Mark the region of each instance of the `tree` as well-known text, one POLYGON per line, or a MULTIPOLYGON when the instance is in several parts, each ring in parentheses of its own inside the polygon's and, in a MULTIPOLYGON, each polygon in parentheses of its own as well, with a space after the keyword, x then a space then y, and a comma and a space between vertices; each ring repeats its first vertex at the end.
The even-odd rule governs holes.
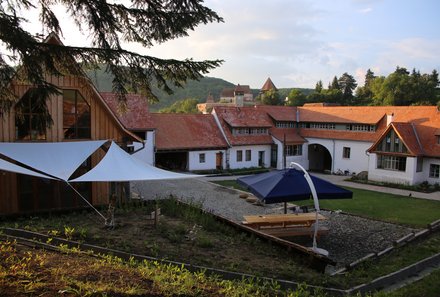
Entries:
POLYGON ((369 69, 368 69, 366 73, 365 78, 364 86, 360 87, 357 88, 355 96, 356 96, 358 105, 367 105, 373 102, 373 94, 371 90, 371 86, 373 82, 376 77, 373 72, 369 69))
POLYGON ((317 93, 321 93, 321 92, 323 89, 323 85, 321 80, 320 80, 316 83, 315 88, 315 92, 317 93))
POLYGON ((353 76, 352 76, 345 72, 338 80, 339 88, 341 90, 342 94, 342 98, 344 102, 344 103, 349 105, 352 104, 353 94, 354 89, 358 86, 357 85, 356 81, 353 76))
MULTIPOLYGON (((205 73, 221 64, 221 60, 195 61, 188 59, 182 61, 171 59, 162 59, 129 51, 122 46, 124 42, 137 43, 147 48, 151 47, 156 43, 161 43, 186 35, 198 25, 224 21, 215 12, 206 7, 198 0, 181 1, 177 0, 152 1, 130 0, 130 6, 105 1, 87 0, 77 1, 73 0, 57 1, 22 0, 0 1, 0 43, 7 50, 0 52, 0 111, 8 111, 18 100, 10 89, 10 81, 13 79, 27 82, 35 87, 33 92, 40 98, 47 98, 52 94, 59 92, 56 87, 46 80, 46 74, 59 76, 66 75, 84 75, 77 63, 81 63, 83 67, 96 68, 102 63, 113 76, 112 88, 122 103, 126 100, 125 94, 129 91, 141 93, 153 102, 158 99, 152 91, 152 86, 156 85, 168 93, 172 92, 171 86, 181 87, 189 79, 200 79, 205 73), (90 47, 62 46, 43 42, 42 36, 34 36, 22 26, 29 20, 18 15, 29 15, 30 9, 39 10, 41 26, 46 31, 62 36, 59 17, 53 9, 57 4, 62 4, 81 32, 85 26, 93 40, 90 47)), ((46 100, 37 100, 44 106, 39 106, 47 111, 46 100)))
POLYGON ((164 113, 198 113, 197 104, 199 103, 197 99, 193 98, 188 98, 173 103, 170 107, 164 108, 160 110, 159 111, 159 112, 164 113))
POLYGON ((333 80, 332 81, 329 85, 328 89, 331 90, 339 90, 340 88, 337 76, 334 76, 333 80))
POLYGON ((302 106, 306 101, 306 96, 298 89, 292 89, 289 94, 287 98, 288 98, 287 102, 285 102, 285 105, 288 106, 302 106))
POLYGON ((282 103, 278 91, 274 89, 269 89, 271 90, 266 91, 258 96, 257 100, 261 102, 261 104, 268 105, 281 105, 282 103))

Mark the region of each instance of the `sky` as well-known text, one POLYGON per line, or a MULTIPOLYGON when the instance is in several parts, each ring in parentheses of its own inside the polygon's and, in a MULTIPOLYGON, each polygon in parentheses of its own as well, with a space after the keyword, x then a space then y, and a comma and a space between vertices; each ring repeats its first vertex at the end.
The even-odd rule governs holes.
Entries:
MULTIPOLYGON (((377 75, 388 75, 399 66, 411 70, 415 68, 424 73, 431 73, 434 68, 440 72, 440 20, 439 16, 440 0, 269 0, 206 0, 205 5, 218 13, 224 19, 224 23, 213 23, 196 27, 188 37, 181 38, 148 48, 144 48, 134 45, 127 45, 128 49, 137 51, 142 54, 165 58, 204 60, 209 59, 221 59, 225 62, 219 67, 211 71, 207 76, 221 78, 235 84, 249 85, 253 88, 261 88, 269 76, 278 88, 314 88, 317 81, 322 80, 325 88, 334 76, 340 77, 344 72, 354 76, 359 85, 363 85, 366 71, 370 69, 377 75)), ((77 30, 72 30, 73 25, 63 29, 63 42, 68 45, 83 45, 85 37, 80 35, 77 30)))

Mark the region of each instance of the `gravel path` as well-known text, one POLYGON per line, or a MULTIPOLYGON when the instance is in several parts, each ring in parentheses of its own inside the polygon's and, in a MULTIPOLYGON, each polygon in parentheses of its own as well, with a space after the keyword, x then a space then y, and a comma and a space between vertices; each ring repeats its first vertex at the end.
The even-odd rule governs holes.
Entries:
MULTIPOLYGON (((318 242, 318 247, 326 249, 329 253, 329 257, 338 263, 337 267, 343 266, 374 252, 378 252, 392 245, 394 241, 415 230, 403 226, 367 219, 342 213, 323 211, 323 215, 327 217, 328 221, 323 221, 322 225, 327 226, 330 230, 329 234, 321 237, 318 242)), ((184 201, 200 204, 202 208, 210 212, 227 218, 240 223, 243 219, 243 215, 252 214, 283 213, 283 204, 274 204, 262 206, 249 203, 239 197, 240 192, 236 190, 227 188, 199 179, 183 179, 181 180, 168 180, 135 182, 131 184, 133 192, 140 194, 143 199, 159 199, 168 197, 172 195, 184 201)), ((305 246, 312 246, 312 240, 307 237, 293 238, 292 240, 305 246)))

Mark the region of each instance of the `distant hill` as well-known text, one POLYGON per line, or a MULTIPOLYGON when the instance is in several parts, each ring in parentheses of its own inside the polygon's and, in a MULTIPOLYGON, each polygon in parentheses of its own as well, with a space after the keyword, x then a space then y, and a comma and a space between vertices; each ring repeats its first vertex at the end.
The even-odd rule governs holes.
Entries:
MULTIPOLYGON (((150 110, 155 111, 170 106, 177 101, 192 98, 196 99, 200 102, 205 102, 210 92, 217 100, 220 96, 221 91, 225 88, 230 88, 235 85, 222 79, 209 77, 204 77, 199 81, 191 80, 187 82, 184 88, 173 87, 174 94, 169 95, 163 91, 153 86, 153 93, 159 98, 159 102, 150 105, 150 110)), ((112 92, 112 76, 107 72, 101 69, 94 71, 95 70, 86 71, 86 73, 100 92, 112 92)))
MULTIPOLYGON (((225 88, 231 88, 236 85, 222 79, 210 77, 204 77, 198 81, 192 80, 187 82, 186 86, 182 88, 173 87, 174 94, 169 95, 153 86, 153 91, 159 99, 159 103, 151 104, 150 107, 150 111, 157 111, 163 108, 171 106, 175 102, 189 98, 193 98, 201 103, 205 102, 207 97, 210 93, 214 96, 215 100, 219 100, 221 91, 225 88)), ((112 92, 112 76, 102 69, 87 71, 86 69, 86 73, 100 92, 112 92)), ((287 97, 291 89, 292 88, 280 88, 279 93, 281 98, 287 97)), ((312 89, 300 89, 306 96, 313 91, 312 89)), ((252 92, 255 98, 259 93, 260 89, 251 89, 252 92)))

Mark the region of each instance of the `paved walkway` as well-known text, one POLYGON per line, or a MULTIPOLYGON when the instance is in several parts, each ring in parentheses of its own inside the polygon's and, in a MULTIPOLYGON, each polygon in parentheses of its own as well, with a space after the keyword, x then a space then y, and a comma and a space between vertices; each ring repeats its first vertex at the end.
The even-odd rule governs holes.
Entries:
MULTIPOLYGON (((384 187, 347 181, 348 177, 347 176, 333 175, 322 174, 316 173, 311 174, 315 176, 329 181, 333 183, 341 186, 369 190, 379 192, 383 192, 397 195, 406 196, 410 196, 415 198, 419 198, 440 201, 440 192, 426 193, 412 191, 393 188, 388 187, 384 187)), ((240 176, 212 176, 203 178, 208 181, 223 180, 231 180, 236 179, 240 176)))

